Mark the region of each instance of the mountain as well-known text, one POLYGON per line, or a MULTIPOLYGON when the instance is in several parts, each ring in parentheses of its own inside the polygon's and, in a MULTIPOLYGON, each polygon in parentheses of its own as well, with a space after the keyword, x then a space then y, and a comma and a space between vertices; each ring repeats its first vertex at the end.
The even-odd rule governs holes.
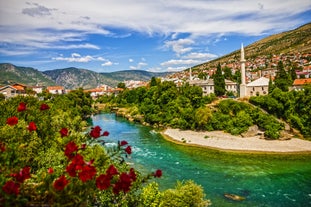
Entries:
POLYGON ((48 85, 52 86, 55 85, 55 82, 47 76, 41 72, 33 68, 27 67, 20 67, 7 63, 3 63, 1 64, 0 65, 0 75, 1 73, 0 80, 0 84, 4 85, 7 84, 15 83, 19 83, 31 86, 40 85, 40 86, 44 85, 44 86, 48 85))
MULTIPOLYGON (((260 56, 265 56, 273 54, 282 54, 305 53, 311 53, 311 22, 296 29, 269 36, 265 38, 251 44, 245 47, 244 46, 246 57, 246 59, 251 59, 260 56)), ((203 69, 207 68, 214 67, 219 63, 226 63, 240 60, 240 50, 236 50, 236 51, 221 57, 213 60, 193 67, 193 69, 203 69)))
POLYGON ((104 77, 109 78, 111 78, 116 81, 121 82, 125 80, 146 81, 148 81, 153 77, 164 77, 169 74, 172 74, 172 72, 157 72, 159 73, 145 71, 141 70, 126 70, 124 71, 120 71, 108 73, 101 73, 104 77))
POLYGON ((58 84, 63 86, 68 89, 72 89, 82 87, 86 89, 94 88, 102 84, 105 84, 114 87, 116 87, 118 83, 122 82, 126 80, 149 81, 153 77, 163 77, 170 73, 155 73, 146 71, 136 70, 122 71, 107 73, 99 73, 92 71, 84 69, 72 68, 68 68, 64 69, 58 69, 46 71, 42 72, 48 76, 58 84))
POLYGON ((59 85, 63 86, 67 89, 74 89, 82 87, 82 88, 87 89, 94 88, 102 84, 105 84, 114 87, 116 87, 118 83, 122 82, 126 80, 149 81, 153 77, 163 77, 171 73, 167 72, 161 73, 156 73, 145 71, 137 70, 121 71, 109 73, 98 73, 90 70, 84 69, 73 68, 57 69, 45 71, 39 71, 36 69, 28 67, 22 67, 7 63, 2 63, 0 66, 0 85, 10 84, 15 82, 27 85, 37 85, 48 86, 59 85))
POLYGON ((93 88, 94 88, 101 84, 107 83, 105 79, 101 74, 85 69, 81 69, 70 67, 72 68, 59 69, 44 71, 42 73, 48 76, 58 85, 64 86, 67 89, 74 89, 79 88, 81 87, 86 89, 93 88))

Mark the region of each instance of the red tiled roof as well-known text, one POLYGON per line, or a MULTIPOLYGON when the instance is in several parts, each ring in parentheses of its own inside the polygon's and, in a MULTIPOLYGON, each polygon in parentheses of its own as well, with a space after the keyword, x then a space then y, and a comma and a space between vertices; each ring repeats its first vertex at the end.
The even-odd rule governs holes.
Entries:
POLYGON ((47 90, 64 90, 64 87, 62 86, 49 86, 48 85, 47 90))
POLYGON ((298 85, 311 84, 311 78, 307 78, 309 79, 295 79, 293 83, 293 85, 298 85))
POLYGON ((24 86, 16 85, 11 86, 17 90, 22 91, 26 88, 22 87, 24 86))

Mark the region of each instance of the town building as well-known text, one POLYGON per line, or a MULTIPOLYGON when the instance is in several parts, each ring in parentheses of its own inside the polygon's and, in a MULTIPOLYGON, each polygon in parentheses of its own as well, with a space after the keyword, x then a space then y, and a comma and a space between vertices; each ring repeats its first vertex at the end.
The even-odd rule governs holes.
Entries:
POLYGON ((0 87, 0 93, 2 93, 6 99, 9 98, 20 95, 26 95, 26 87, 25 85, 16 83, 17 84, 7 85, 0 87))
POLYGON ((52 94, 65 94, 65 90, 63 86, 48 86, 47 89, 48 92, 52 94))
POLYGON ((292 85, 292 90, 298 91, 303 89, 304 86, 308 84, 311 84, 311 78, 307 78, 303 79, 295 79, 292 85))

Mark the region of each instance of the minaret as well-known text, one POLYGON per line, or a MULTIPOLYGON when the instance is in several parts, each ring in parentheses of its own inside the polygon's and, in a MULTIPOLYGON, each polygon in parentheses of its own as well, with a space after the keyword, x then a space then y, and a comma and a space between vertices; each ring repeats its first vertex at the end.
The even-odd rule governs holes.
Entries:
POLYGON ((241 77, 240 92, 240 96, 241 98, 247 96, 247 92, 245 77, 245 61, 246 63, 245 57, 243 43, 241 45, 241 61, 240 59, 241 67, 241 77))
POLYGON ((190 78, 189 78, 191 82, 192 80, 192 68, 190 66, 190 78))

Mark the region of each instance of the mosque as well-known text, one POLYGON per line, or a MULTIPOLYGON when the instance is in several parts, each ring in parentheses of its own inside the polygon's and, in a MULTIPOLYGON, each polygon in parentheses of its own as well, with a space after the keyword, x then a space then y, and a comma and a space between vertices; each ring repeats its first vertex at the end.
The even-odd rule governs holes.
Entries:
MULTIPOLYGON (((246 83, 246 72, 245 65, 246 61, 245 58, 245 54, 243 44, 241 46, 241 58, 240 62, 241 66, 241 84, 239 85, 235 82, 228 80, 225 79, 225 85, 226 91, 230 91, 234 93, 234 94, 238 94, 240 98, 242 98, 261 95, 267 95, 268 93, 269 79, 265 77, 261 77, 254 81, 249 83, 246 83)), ((214 93, 214 83, 213 79, 201 80, 197 79, 193 79, 192 74, 191 67, 190 69, 190 73, 189 84, 191 85, 195 85, 201 87, 203 92, 203 96, 208 95, 212 93, 214 93)))

